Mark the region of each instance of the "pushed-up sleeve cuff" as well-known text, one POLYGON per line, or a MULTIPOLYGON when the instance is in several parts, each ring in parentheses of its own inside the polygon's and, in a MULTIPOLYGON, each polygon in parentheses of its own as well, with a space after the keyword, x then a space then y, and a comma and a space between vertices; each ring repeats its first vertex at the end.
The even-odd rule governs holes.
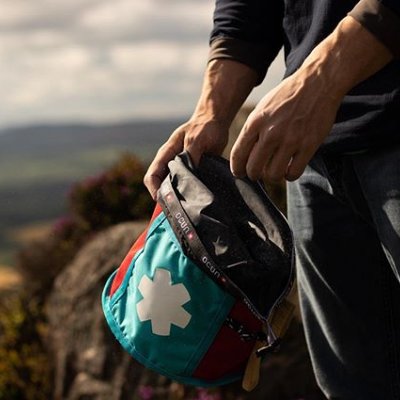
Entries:
POLYGON ((389 49, 396 58, 400 58, 400 15, 390 9, 390 8, 383 4, 384 2, 376 0, 361 0, 356 5, 348 14, 359 22, 362 26, 368 30, 389 49))
POLYGON ((275 56, 275 54, 270 54, 267 48, 261 44, 247 42, 240 39, 228 37, 218 37, 211 42, 208 61, 211 61, 215 59, 230 59, 247 65, 258 73, 258 80, 257 84, 260 84, 263 80, 266 74, 268 68, 275 56))

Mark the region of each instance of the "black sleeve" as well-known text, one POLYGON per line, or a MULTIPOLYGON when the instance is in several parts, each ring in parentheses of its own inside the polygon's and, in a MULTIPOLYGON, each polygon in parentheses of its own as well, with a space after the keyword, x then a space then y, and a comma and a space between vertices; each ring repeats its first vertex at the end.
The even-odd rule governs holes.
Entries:
POLYGON ((241 62, 249 66, 257 71, 259 75, 259 84, 263 80, 269 66, 278 53, 283 43, 283 30, 282 26, 283 12, 283 1, 279 0, 216 0, 214 15, 214 26, 210 38, 210 49, 209 60, 220 58, 226 58, 241 62))
POLYGON ((400 0, 360 0, 349 14, 373 34, 389 49, 396 58, 400 58, 400 0))

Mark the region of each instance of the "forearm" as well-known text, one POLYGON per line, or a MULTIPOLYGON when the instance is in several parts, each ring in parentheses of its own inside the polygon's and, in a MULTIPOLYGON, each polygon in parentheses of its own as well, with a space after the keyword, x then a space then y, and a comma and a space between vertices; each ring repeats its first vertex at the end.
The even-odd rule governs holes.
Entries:
POLYGON ((393 57, 389 49, 382 44, 379 40, 352 17, 347 17, 342 20, 334 31, 313 50, 296 73, 304 79, 316 79, 320 81, 321 89, 327 92, 328 95, 339 100, 349 91, 355 86, 363 81, 384 67, 393 57))
POLYGON ((215 121, 227 127, 229 127, 236 114, 256 84, 258 79, 258 75, 255 70, 241 63, 226 59, 219 59, 210 61, 205 72, 201 94, 194 112, 191 119, 196 121, 197 123, 202 122, 215 121))

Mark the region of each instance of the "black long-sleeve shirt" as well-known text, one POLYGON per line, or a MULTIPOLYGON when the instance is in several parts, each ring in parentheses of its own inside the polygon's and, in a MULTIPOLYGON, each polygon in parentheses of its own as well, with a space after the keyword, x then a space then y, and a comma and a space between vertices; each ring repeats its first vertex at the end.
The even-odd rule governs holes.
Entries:
POLYGON ((394 55, 395 59, 377 73, 352 89, 344 98, 331 133, 322 146, 325 150, 342 153, 364 150, 372 147, 392 145, 400 142, 400 0, 309 0, 217 0, 214 15, 214 25, 210 39, 210 59, 227 58, 247 64, 258 72, 261 83, 270 64, 283 46, 285 55, 286 69, 285 76, 289 75, 299 68, 312 49, 335 29, 340 20, 349 14, 357 20, 383 43, 394 55))

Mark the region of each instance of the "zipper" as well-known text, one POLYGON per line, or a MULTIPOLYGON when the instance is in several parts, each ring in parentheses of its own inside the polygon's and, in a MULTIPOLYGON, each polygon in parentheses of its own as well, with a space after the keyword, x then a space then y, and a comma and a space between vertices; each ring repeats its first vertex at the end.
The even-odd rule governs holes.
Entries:
POLYGON ((261 331, 255 332, 251 332, 242 324, 238 321, 228 316, 224 322, 230 329, 236 332, 239 336, 241 341, 246 342, 255 341, 264 342, 266 346, 262 346, 257 349, 255 353, 257 357, 263 357, 267 354, 278 351, 281 342, 280 338, 276 337, 268 321, 265 326, 267 332, 261 331))
MULTIPOLYGON (((289 293, 293 286, 294 281, 295 259, 295 254, 294 239, 293 234, 286 217, 277 207, 270 199, 268 194, 262 184, 258 181, 258 185, 262 191, 269 200, 274 209, 278 212, 287 224, 289 228, 289 231, 292 245, 291 254, 291 268, 289 277, 285 287, 279 297, 275 301, 272 306, 268 314, 268 318, 279 305, 282 301, 289 293)), ((267 323, 269 326, 268 322, 267 323)))

